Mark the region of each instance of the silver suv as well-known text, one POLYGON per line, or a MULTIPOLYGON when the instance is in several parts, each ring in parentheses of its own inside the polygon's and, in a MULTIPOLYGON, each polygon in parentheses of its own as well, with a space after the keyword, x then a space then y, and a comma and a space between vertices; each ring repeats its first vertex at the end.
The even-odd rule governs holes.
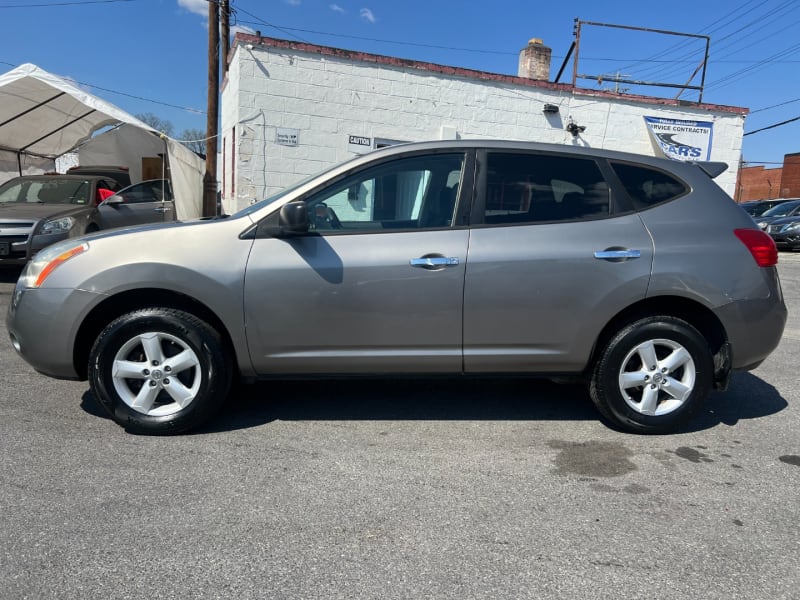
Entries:
POLYGON ((20 276, 6 321, 15 349, 37 370, 57 378, 88 378, 94 396, 118 423, 133 432, 162 434, 186 431, 208 420, 225 402, 233 379, 380 374, 512 374, 581 378, 600 413, 615 427, 642 433, 674 431, 696 412, 712 388, 726 389, 732 369, 755 369, 779 343, 787 315, 778 279, 775 243, 711 179, 727 167, 720 163, 682 163, 609 151, 517 142, 457 141, 400 145, 351 160, 227 218, 106 232, 65 242, 41 251, 20 276))

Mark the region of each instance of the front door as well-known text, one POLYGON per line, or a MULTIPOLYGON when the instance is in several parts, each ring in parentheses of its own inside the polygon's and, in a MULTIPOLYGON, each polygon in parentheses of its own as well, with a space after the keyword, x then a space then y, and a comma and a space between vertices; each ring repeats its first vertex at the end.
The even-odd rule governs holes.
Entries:
MULTIPOLYGON (((254 241, 245 278, 245 318, 252 361, 258 374, 275 374, 429 372, 462 371, 462 299, 469 231, 453 225, 459 191, 462 186, 465 154, 448 154, 397 159, 364 170, 306 197, 313 230, 306 235, 280 239, 268 237, 254 241)), ((461 201, 470 201, 470 193, 463 192, 461 201)))
POLYGON ((102 202, 98 208, 98 224, 101 229, 163 222, 175 220, 174 204, 169 182, 165 180, 150 180, 133 185, 118 192, 112 199, 121 198, 122 202, 102 202))

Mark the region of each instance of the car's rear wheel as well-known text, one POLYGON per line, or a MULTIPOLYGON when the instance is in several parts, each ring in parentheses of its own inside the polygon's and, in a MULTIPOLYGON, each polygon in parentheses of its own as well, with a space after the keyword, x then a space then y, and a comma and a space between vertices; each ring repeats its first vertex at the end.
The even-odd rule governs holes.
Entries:
POLYGON ((112 322, 101 332, 90 353, 89 375, 90 385, 95 397, 117 423, 134 433, 153 434, 173 434, 195 428, 208 420, 224 402, 230 386, 230 364, 219 333, 203 321, 183 311, 165 308, 146 308, 123 315, 112 322))
POLYGON ((711 390, 713 379, 713 356, 706 340, 696 329, 683 320, 666 316, 655 316, 639 320, 621 329, 607 344, 595 366, 590 385, 590 394, 599 411, 608 419, 625 430, 640 433, 664 433, 673 431, 685 423, 701 406, 711 390))

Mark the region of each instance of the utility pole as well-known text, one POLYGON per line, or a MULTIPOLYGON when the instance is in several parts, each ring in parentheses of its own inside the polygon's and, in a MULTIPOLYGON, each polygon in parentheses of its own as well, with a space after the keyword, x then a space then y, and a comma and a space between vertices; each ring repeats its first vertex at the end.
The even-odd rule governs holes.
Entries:
POLYGON ((221 12, 221 30, 222 68, 224 73, 227 73, 228 69, 228 55, 230 42, 229 38, 230 34, 230 0, 221 0, 220 8, 221 12))
POLYGON ((209 0, 208 22, 209 33, 208 42, 208 82, 207 105, 206 156, 205 165, 206 169, 203 180, 203 216, 215 216, 217 212, 217 165, 219 94, 219 59, 220 52, 219 7, 218 0, 209 0))

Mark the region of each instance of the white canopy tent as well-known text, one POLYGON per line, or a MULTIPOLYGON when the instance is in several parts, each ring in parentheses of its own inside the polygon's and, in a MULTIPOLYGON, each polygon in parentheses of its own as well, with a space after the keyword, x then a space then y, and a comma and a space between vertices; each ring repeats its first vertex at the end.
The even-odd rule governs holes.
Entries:
POLYGON ((153 128, 111 104, 82 90, 69 81, 49 73, 32 64, 24 64, 0 76, 0 182, 17 175, 53 170, 55 158, 78 147, 81 164, 122 165, 130 168, 133 183, 141 180, 141 158, 161 155, 166 158, 176 202, 176 212, 179 220, 202 216, 202 201, 204 161, 180 143, 162 135, 153 128), (121 126, 92 138, 92 134, 106 126, 121 126))

